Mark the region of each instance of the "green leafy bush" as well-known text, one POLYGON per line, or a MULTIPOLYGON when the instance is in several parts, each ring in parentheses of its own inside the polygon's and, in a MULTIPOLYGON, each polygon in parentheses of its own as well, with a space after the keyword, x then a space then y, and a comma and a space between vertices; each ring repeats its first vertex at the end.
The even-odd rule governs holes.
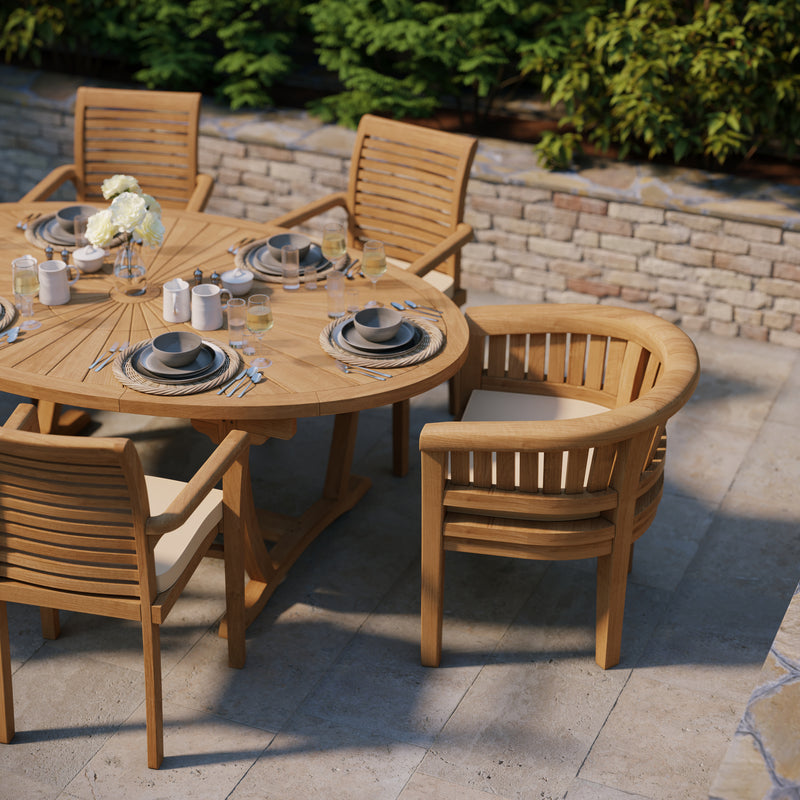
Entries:
POLYGON ((511 0, 463 0, 459 2, 412 2, 408 0, 319 0, 307 6, 320 64, 337 75, 345 91, 324 98, 313 106, 320 116, 354 126, 364 113, 373 112, 399 117, 427 117, 446 103, 453 103, 463 115, 469 110, 476 118, 487 115, 498 93, 523 79, 518 68, 518 53, 534 34, 535 5, 511 0))
POLYGON ((571 3, 564 13, 552 14, 542 27, 543 36, 523 53, 523 69, 542 76, 542 88, 553 104, 561 104, 565 111, 560 123, 568 139, 555 134, 544 138, 537 147, 544 163, 550 166, 564 166, 584 141, 604 150, 618 148, 620 156, 655 157, 668 156, 678 162, 689 157, 704 157, 709 165, 722 164, 734 157, 748 156, 768 144, 775 144, 787 155, 792 155, 800 138, 800 5, 795 0, 677 3, 673 0, 628 0, 623 3, 571 3))
POLYGON ((6 61, 54 68, 79 74, 93 74, 139 82, 149 88, 190 89, 213 93, 234 108, 271 104, 270 89, 292 70, 291 48, 297 33, 308 28, 296 0, 157 0, 59 0, 48 3, 32 0, 25 5, 8 11, 0 10, 0 49, 6 61))

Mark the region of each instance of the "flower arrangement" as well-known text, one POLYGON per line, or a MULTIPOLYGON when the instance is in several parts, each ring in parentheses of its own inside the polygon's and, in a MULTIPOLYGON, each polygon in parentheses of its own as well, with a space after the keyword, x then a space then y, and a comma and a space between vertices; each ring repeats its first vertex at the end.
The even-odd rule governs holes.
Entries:
POLYGON ((126 235, 127 241, 135 240, 149 246, 156 246, 162 243, 165 231, 161 218, 161 207, 153 197, 143 193, 135 177, 118 174, 103 181, 101 189, 105 200, 111 200, 110 207, 91 216, 87 224, 87 238, 94 246, 103 247, 109 245, 114 238, 120 234, 126 235))

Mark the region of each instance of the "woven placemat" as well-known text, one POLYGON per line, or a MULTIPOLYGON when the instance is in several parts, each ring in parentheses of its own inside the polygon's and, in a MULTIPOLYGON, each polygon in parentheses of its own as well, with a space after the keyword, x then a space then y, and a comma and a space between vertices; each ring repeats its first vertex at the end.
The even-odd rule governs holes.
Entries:
POLYGON ((433 357, 441 348, 445 339, 444 334, 434 323, 421 319, 402 318, 407 322, 420 329, 422 333, 420 340, 413 348, 398 355, 358 355, 344 349, 332 339, 332 334, 335 328, 353 318, 353 314, 334 320, 325 327, 320 334, 319 343, 324 351, 338 360, 354 366, 393 367, 404 367, 419 363, 433 357))
POLYGON ((16 317, 17 311, 15 304, 5 298, 0 297, 0 307, 2 307, 2 316, 0 316, 0 331, 5 330, 8 326, 12 324, 16 317))
POLYGON ((156 382, 136 371, 133 366, 133 358, 141 350, 151 344, 152 339, 146 339, 128 348, 117 355, 112 365, 114 375, 122 384, 137 391, 150 394, 174 396, 199 393, 218 387, 234 377, 242 367, 243 362, 239 352, 219 342, 212 343, 226 354, 225 368, 215 373, 213 377, 193 383, 183 384, 164 384, 156 382))
MULTIPOLYGON (((29 242, 39 248, 45 250, 49 246, 53 248, 55 256, 65 249, 71 253, 78 247, 75 243, 69 244, 51 241, 45 238, 42 233, 46 225, 52 221, 55 217, 55 213, 43 215, 29 222, 25 232, 26 237, 29 242)), ((111 248, 119 246, 122 242, 122 237, 117 235, 106 247, 111 248)))
MULTIPOLYGON (((264 238, 247 245, 240 247, 236 253, 234 258, 236 266, 253 272, 257 280, 268 283, 282 283, 282 274, 272 274, 259 270, 252 262, 250 255, 260 248, 266 245, 268 238, 264 238)), ((328 273, 334 270, 334 264, 328 261, 328 266, 322 269, 317 271, 316 277, 317 281, 321 282, 325 280, 328 273)), ((304 270, 301 268, 299 283, 305 283, 307 280, 304 270)), ((351 263, 348 255, 347 260, 347 264, 351 263)))

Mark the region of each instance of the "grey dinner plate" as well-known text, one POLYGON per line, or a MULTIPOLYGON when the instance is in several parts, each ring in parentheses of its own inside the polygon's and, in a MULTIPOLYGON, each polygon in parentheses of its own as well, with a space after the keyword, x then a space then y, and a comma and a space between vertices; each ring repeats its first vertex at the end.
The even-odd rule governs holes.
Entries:
MULTIPOLYGON (((273 258, 270 253, 267 245, 263 245, 252 249, 248 254, 248 262, 256 269, 262 272, 273 275, 282 275, 282 266, 281 262, 273 258)), ((312 243, 306 256, 300 263, 301 270, 310 267, 316 267, 320 269, 328 263, 323 259, 320 247, 312 243)))
POLYGON ((393 339, 383 343, 367 342, 354 331, 352 319, 341 322, 335 326, 331 333, 331 340, 345 351, 357 355, 381 358, 387 358, 401 356, 415 349, 419 344, 424 334, 423 330, 412 323, 403 321, 401 328, 409 328, 412 336, 402 344, 393 343, 393 339), (359 346, 352 343, 352 333, 355 333, 361 341, 366 343, 368 347, 359 346))
POLYGON ((171 368, 161 363, 155 358, 150 345, 144 347, 134 355, 132 365, 135 370, 148 379, 160 383, 171 385, 180 385, 208 379, 221 368, 225 365, 227 357, 224 351, 213 343, 204 342, 203 347, 194 362, 181 368, 171 368))

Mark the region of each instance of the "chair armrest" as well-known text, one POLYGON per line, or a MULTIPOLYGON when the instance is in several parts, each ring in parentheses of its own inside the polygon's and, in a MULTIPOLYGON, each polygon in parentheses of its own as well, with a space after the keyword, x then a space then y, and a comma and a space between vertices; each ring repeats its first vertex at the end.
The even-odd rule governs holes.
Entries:
POLYGON ((20 403, 11 414, 2 427, 11 430, 38 432, 39 430, 37 409, 32 403, 20 403))
POLYGON ((77 184, 78 178, 76 168, 74 164, 67 164, 59 167, 53 170, 41 180, 21 198, 19 202, 31 202, 45 200, 63 184, 70 181, 75 185, 77 192, 77 184))
POLYGON ((214 185, 214 180, 211 176, 204 173, 198 173, 196 177, 196 182, 195 187, 186 207, 186 211, 204 211, 212 193, 214 185))
POLYGON ((219 481, 228 469, 242 454, 247 452, 251 437, 247 432, 235 430, 230 432, 180 492, 164 512, 147 520, 146 529, 147 535, 159 535, 174 529, 184 523, 208 493, 219 481))
POLYGON ((345 192, 341 192, 328 195, 299 208, 284 214, 276 218, 269 220, 269 227, 291 228, 334 207, 347 207, 345 192))
POLYGON ((446 259, 458 251, 473 238, 473 229, 469 224, 461 222, 454 231, 427 253, 410 264, 407 269, 417 275, 422 276, 429 272, 446 259))
POLYGON ((499 452, 552 451, 596 447, 619 442, 665 423, 673 411, 663 408, 648 400, 639 399, 627 405, 586 417, 556 420, 500 422, 496 421, 457 421, 426 424, 420 433, 419 446, 421 452, 499 452))

